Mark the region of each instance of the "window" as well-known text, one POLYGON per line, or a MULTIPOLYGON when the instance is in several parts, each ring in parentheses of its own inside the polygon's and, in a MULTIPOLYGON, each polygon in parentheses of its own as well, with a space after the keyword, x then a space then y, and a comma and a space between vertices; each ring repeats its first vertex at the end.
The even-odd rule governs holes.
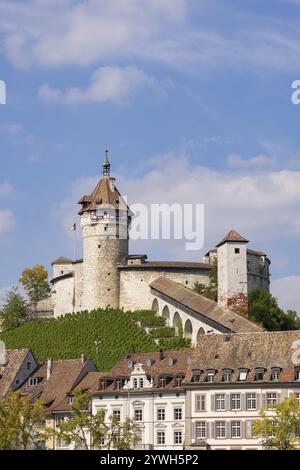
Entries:
POLYGON ((27 370, 31 370, 32 364, 31 360, 30 362, 29 360, 26 365, 27 369, 27 370))
POLYGON ((240 249, 239 248, 235 248, 235 254, 239 254, 240 253, 240 249))
POLYGON ((255 380, 258 381, 262 381, 264 378, 264 369, 263 369, 259 368, 261 369, 256 369, 255 380))
POLYGON ((182 431, 175 431, 174 434, 174 444, 182 444, 182 431))
POLYGON ((235 421, 231 422, 231 437, 234 438, 240 438, 241 436, 241 422, 239 421, 235 421))
POLYGON ((62 439, 58 439, 57 442, 57 447, 60 448, 68 448, 68 444, 62 439))
POLYGON ((296 381, 300 381, 300 368, 296 368, 295 371, 295 379, 296 381))
POLYGON ((57 427, 61 426, 59 425, 64 422, 64 416, 57 416, 55 419, 55 426, 57 427))
POLYGON ((196 411, 200 412, 201 411, 205 411, 206 407, 206 404, 205 395, 201 394, 203 395, 196 395, 195 406, 196 411))
POLYGON ((201 374, 201 371, 199 370, 193 370, 192 375, 192 379, 191 381, 195 383, 195 382, 199 382, 201 374))
POLYGON ((254 393, 249 393, 247 394, 246 395, 246 404, 247 410, 255 410, 257 406, 256 401, 256 394, 254 393))
POLYGON ((137 389, 138 387, 138 380, 135 378, 133 381, 133 388, 137 389))
POLYGON ((242 381, 246 381, 247 377, 247 372, 249 371, 245 370, 240 370, 239 377, 239 379, 237 380, 242 381))
POLYGON ((68 404, 73 404, 75 401, 75 397, 73 396, 69 396, 68 399, 68 404))
POLYGON ((100 446, 104 446, 105 444, 105 437, 103 436, 101 436, 99 440, 99 442, 100 446))
POLYGON ((36 386, 38 384, 38 380, 37 377, 31 377, 33 378, 29 378, 29 386, 36 386))
POLYGON ((225 421, 217 421, 216 424, 216 438, 225 438, 226 436, 226 425, 225 421))
POLYGON ((101 390, 105 390, 106 386, 106 380, 101 380, 100 385, 101 390))
POLYGON ((164 421, 165 419, 165 409, 163 408, 158 408, 157 411, 157 420, 160 421, 164 421))
POLYGON ((225 394, 216 394, 215 402, 217 411, 224 410, 226 409, 225 402, 225 394))
POLYGON ((157 444, 160 445, 165 444, 165 432, 163 431, 158 431, 157 434, 157 444))
POLYGON ((274 393, 275 392, 270 392, 268 393, 267 394, 267 404, 268 408, 270 408, 276 405, 277 401, 277 396, 276 392, 274 393))
POLYGON ((296 394, 295 392, 296 399, 299 405, 300 405, 300 394, 298 391, 296 394))
POLYGON ((121 380, 120 378, 116 380, 116 389, 119 390, 122 388, 123 383, 122 378, 121 380))
POLYGON ((209 382, 213 382, 214 380, 215 375, 215 371, 209 371, 207 374, 206 381, 209 382))
POLYGON ((231 372, 229 369, 228 371, 224 371, 223 374, 223 382, 230 382, 231 380, 231 372))
POLYGON ((206 438, 206 425, 205 421, 199 421, 197 422, 196 423, 196 439, 201 438, 206 438))
POLYGON ((280 369, 273 369, 271 373, 271 380, 274 381, 278 381, 280 376, 280 369))
POLYGON ((118 408, 118 410, 113 410, 113 416, 119 423, 121 419, 121 412, 118 408))
POLYGON ((143 388, 144 386, 144 380, 142 377, 140 380, 140 388, 143 388))
POLYGON ((141 409, 135 409, 134 412, 134 420, 137 421, 142 421, 143 419, 143 410, 141 409))
POLYGON ((241 406, 241 399, 240 394, 232 394, 231 397, 231 410, 240 410, 241 406))
POLYGON ((178 387, 180 387, 182 384, 183 377, 181 376, 176 376, 175 382, 175 386, 178 387))
POLYGON ((182 420, 182 408, 175 408, 174 411, 174 420, 179 421, 177 420, 182 420))
POLYGON ((160 378, 160 387, 163 388, 166 386, 166 377, 164 376, 160 378))

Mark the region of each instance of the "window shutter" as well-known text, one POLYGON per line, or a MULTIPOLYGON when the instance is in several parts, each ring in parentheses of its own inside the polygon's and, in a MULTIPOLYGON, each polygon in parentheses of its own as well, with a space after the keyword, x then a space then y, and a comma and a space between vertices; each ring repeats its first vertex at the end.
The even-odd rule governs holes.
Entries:
POLYGON ((211 422, 211 427, 210 425, 211 431, 211 438, 214 439, 215 437, 215 423, 213 422, 211 422))
POLYGON ((241 396, 241 410, 244 411, 246 410, 246 397, 245 393, 242 393, 241 396))
POLYGON ((210 437, 210 423, 208 422, 206 422, 206 439, 209 439, 210 437))
POLYGON ((257 406, 257 410, 260 410, 262 406, 261 394, 259 393, 256 394, 257 406))
POLYGON ((276 401, 277 403, 281 403, 283 400, 282 395, 279 391, 276 395, 277 395, 276 397, 276 401))
POLYGON ((246 424, 246 434, 245 432, 246 436, 244 436, 248 439, 252 438, 252 421, 248 420, 247 420, 245 424, 246 424))
POLYGON ((226 407, 226 411, 230 411, 230 396, 231 395, 227 394, 225 396, 226 407))
POLYGON ((268 408, 267 407, 267 397, 265 393, 262 393, 261 396, 261 407, 264 409, 268 408))
POLYGON ((211 397, 211 411, 215 411, 215 396, 214 393, 211 397))
POLYGON ((241 438, 244 439, 245 439, 245 423, 243 420, 241 423, 241 438))
POLYGON ((231 437, 231 423, 230 421, 226 421, 226 434, 225 434, 227 439, 230 439, 231 437))

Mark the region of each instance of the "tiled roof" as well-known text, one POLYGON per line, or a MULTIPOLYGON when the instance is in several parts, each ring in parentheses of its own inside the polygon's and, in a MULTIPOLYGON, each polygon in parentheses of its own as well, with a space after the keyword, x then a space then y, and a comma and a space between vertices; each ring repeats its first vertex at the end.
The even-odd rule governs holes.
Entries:
POLYGON ((21 388, 22 393, 26 394, 30 393, 34 396, 38 396, 45 404, 48 413, 54 411, 66 411, 70 409, 67 398, 67 394, 71 393, 77 382, 86 364, 87 359, 86 358, 83 363, 82 359, 71 359, 67 360, 60 360, 52 361, 50 378, 47 381, 47 363, 42 363, 31 377, 38 377, 38 385, 31 387, 28 382, 21 388))
POLYGON ((174 301, 186 308, 190 309, 195 313, 209 320, 223 328, 223 331, 245 332, 258 331, 262 330, 259 326, 251 322, 247 319, 231 311, 222 310, 217 303, 205 297, 194 292, 190 289, 164 277, 159 277, 150 284, 151 289, 155 292, 162 294, 166 297, 171 304, 174 301))
POLYGON ((230 230, 228 234, 215 246, 218 247, 222 245, 227 242, 241 242, 248 243, 249 241, 242 236, 237 232, 234 230, 230 230))
MULTIPOLYGON (((207 335, 203 335, 194 350, 190 367, 185 379, 186 384, 190 382, 193 369, 204 371, 208 369, 214 369, 217 371, 214 382, 221 383, 224 368, 233 370, 231 382, 237 382, 240 369, 248 369, 247 382, 253 382, 255 379, 255 368, 265 368, 264 381, 271 381, 271 368, 279 368, 281 371, 279 380, 282 382, 293 382, 295 379, 295 365, 293 361, 297 347, 295 342, 300 340, 300 331, 289 331, 287 332, 271 332, 249 333, 226 335, 219 334, 207 335)), ((200 382, 204 382, 206 374, 202 373, 200 378, 200 382)), ((300 388, 300 382, 296 383, 300 388)))
POLYGON ((114 184, 114 178, 107 177, 105 176, 98 182, 96 186, 91 195, 84 196, 79 200, 78 204, 83 205, 79 213, 80 214, 89 211, 96 210, 98 205, 109 206, 119 209, 127 210, 128 208, 120 193, 114 184), (113 185, 111 184, 113 181, 113 185))
POLYGON ((73 262, 74 261, 70 259, 63 256, 62 256, 51 262, 52 265, 56 265, 57 263, 57 265, 72 264, 73 262))
POLYGON ((12 385, 14 380, 30 349, 13 349, 9 350, 6 350, 6 362, 4 365, 0 365, 0 397, 4 397, 12 385))
MULTIPOLYGON (((163 359, 160 352, 138 353, 129 354, 121 359, 110 371, 105 373, 91 374, 89 373, 86 378, 86 384, 90 384, 90 390, 94 393, 98 393, 99 394, 116 392, 115 383, 113 383, 103 390, 100 389, 99 384, 99 379, 108 378, 113 382, 118 378, 129 378, 134 369, 135 368, 129 366, 130 362, 134 363, 141 363, 146 374, 149 378, 154 380, 154 390, 161 390, 159 378, 164 375, 168 376, 169 380, 167 384, 163 389, 166 390, 171 390, 175 388, 175 378, 178 374, 184 376, 188 368, 192 353, 192 350, 182 350, 180 351, 162 351, 163 359), (146 363, 151 359, 151 365, 146 363), (172 359, 172 363, 168 361, 172 359)), ((127 389, 118 391, 120 393, 128 393, 127 389)), ((81 382, 80 387, 84 388, 81 382)))
POLYGON ((126 265, 120 266, 120 269, 146 269, 150 268, 167 269, 201 269, 210 270, 211 266, 206 263, 197 262, 177 261, 154 261, 152 262, 146 262, 140 265, 126 265))

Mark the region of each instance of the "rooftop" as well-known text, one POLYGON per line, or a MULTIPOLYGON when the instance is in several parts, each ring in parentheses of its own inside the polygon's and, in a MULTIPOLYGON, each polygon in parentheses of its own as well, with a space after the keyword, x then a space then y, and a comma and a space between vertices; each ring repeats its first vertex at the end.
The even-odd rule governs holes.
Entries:
POLYGON ((230 230, 226 236, 215 246, 218 247, 222 245, 227 242, 239 242, 248 243, 249 241, 234 230, 230 230))

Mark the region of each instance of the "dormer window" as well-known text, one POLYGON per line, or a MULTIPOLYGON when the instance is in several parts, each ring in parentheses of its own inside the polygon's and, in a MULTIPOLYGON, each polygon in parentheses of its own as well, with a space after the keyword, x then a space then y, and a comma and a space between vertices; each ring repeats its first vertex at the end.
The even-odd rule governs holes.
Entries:
POLYGON ((177 377, 176 375, 175 382, 175 387, 181 387, 183 379, 183 376, 179 375, 177 377))
POLYGON ((279 381, 280 375, 280 368, 273 368, 271 372, 271 380, 274 381, 279 381))
POLYGON ((170 365, 168 366, 172 366, 176 363, 176 359, 174 358, 169 358, 168 364, 170 365))
POLYGON ((139 382, 141 383, 139 384, 141 389, 144 387, 144 380, 142 377, 139 382))
POLYGON ((70 405, 74 403, 75 401, 75 397, 73 396, 69 396, 68 399, 68 404, 70 404, 70 405))
POLYGON ((296 368, 295 369, 295 379, 296 381, 300 381, 300 368, 298 367, 296 368))
POLYGON ((223 373, 223 382, 227 382, 227 383, 231 381, 231 379, 232 371, 230 370, 225 370, 223 373))
POLYGON ((125 384, 126 380, 127 379, 122 378, 118 378, 116 381, 116 388, 117 390, 121 390, 125 384))
POLYGON ((129 361, 128 362, 128 368, 133 368, 133 361, 131 360, 129 361))
POLYGON ((133 388, 136 389, 138 388, 138 380, 136 377, 133 381, 133 388))
POLYGON ((206 378, 206 382, 214 382, 215 376, 215 371, 213 370, 209 370, 207 373, 206 378))
POLYGON ((151 359, 147 359, 146 365, 147 367, 151 367, 152 366, 154 361, 151 359))
POLYGON ((197 369, 194 369, 192 372, 192 377, 191 382, 195 383, 200 381, 201 371, 197 369))
POLYGON ((239 378, 237 379, 241 382, 243 382, 247 380, 248 370, 246 369, 241 369, 239 373, 239 378))
POLYGON ((106 384, 107 386, 106 380, 101 380, 100 382, 100 386, 101 390, 105 390, 106 388, 106 384))
POLYGON ((162 388, 164 388, 166 386, 167 382, 167 380, 165 376, 161 376, 163 377, 160 377, 159 381, 161 389, 162 388))
POLYGON ((263 381, 264 377, 264 372, 265 372, 264 368, 257 368, 255 371, 255 380, 258 381, 263 381))
POLYGON ((33 378, 29 378, 29 383, 28 381, 29 386, 36 386, 38 383, 38 378, 36 377, 31 377, 33 378))

